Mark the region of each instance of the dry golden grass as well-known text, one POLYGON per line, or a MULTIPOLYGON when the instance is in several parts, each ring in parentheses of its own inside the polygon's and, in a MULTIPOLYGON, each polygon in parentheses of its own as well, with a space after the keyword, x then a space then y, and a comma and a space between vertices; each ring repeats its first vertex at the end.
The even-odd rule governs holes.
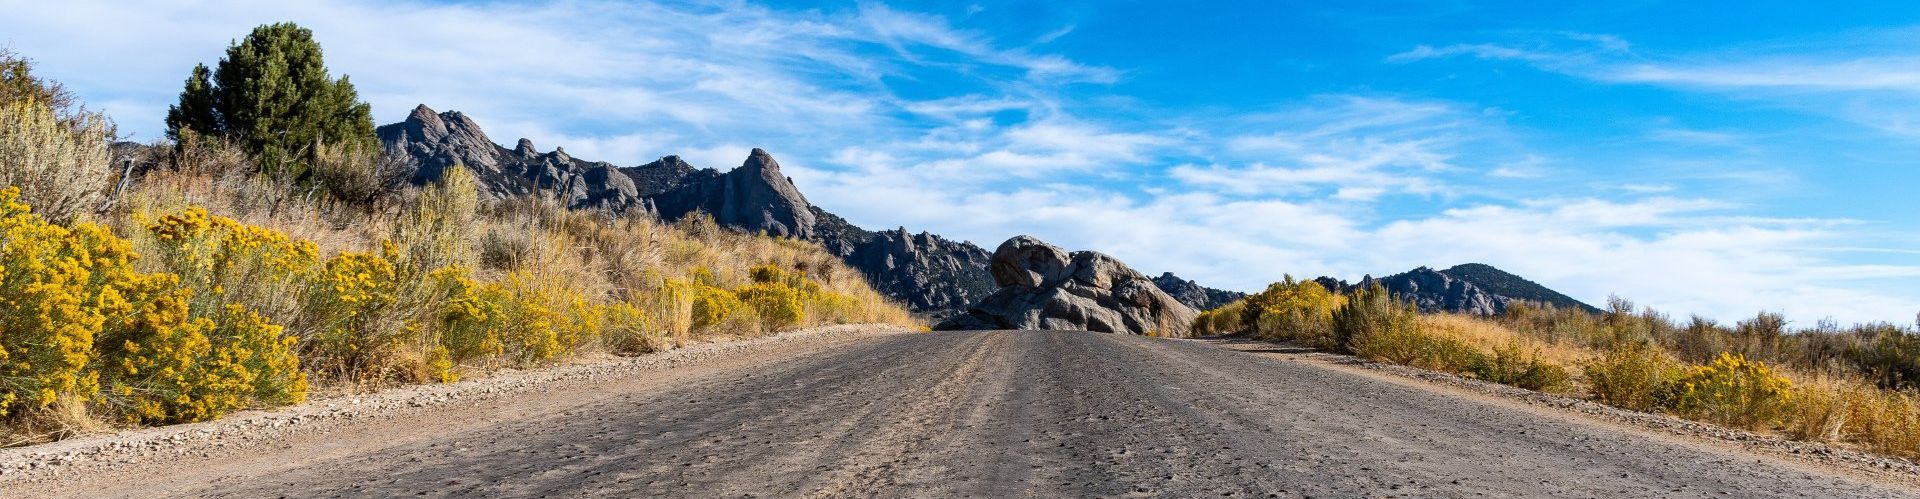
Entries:
POLYGON ((1493 321, 1483 318, 1458 314, 1423 314, 1420 319, 1419 328, 1426 333, 1461 340, 1478 348, 1483 352, 1490 352, 1515 342, 1525 348, 1538 350, 1541 360, 1573 370, 1599 356, 1598 353, 1586 349, 1543 341, 1527 336, 1493 321))
MULTIPOLYGON (((1920 399, 1913 394, 1881 389, 1857 375, 1814 374, 1775 368, 1773 372, 1792 382, 1786 410, 1774 425, 1761 425, 1754 428, 1762 431, 1775 430, 1792 439, 1856 445, 1875 452, 1902 457, 1920 456, 1920 399)), ((1516 342, 1538 350, 1543 359, 1577 373, 1586 366, 1604 357, 1606 353, 1577 346, 1539 340, 1487 318, 1454 314, 1431 314, 1421 316, 1420 325, 1423 332, 1466 342, 1486 352, 1510 342, 1516 342)), ((1587 380, 1577 377, 1575 381, 1584 384, 1587 380)))

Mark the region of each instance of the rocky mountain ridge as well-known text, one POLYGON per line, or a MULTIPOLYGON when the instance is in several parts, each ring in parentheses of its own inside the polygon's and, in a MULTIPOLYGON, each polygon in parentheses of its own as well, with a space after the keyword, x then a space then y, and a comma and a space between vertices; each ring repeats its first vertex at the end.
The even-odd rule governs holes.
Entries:
POLYGON ((697 211, 712 215, 717 223, 743 230, 817 242, 859 270, 878 291, 901 300, 912 310, 942 317, 962 309, 996 289, 987 268, 990 255, 977 245, 924 232, 912 235, 904 229, 870 232, 809 203, 768 152, 755 148, 741 165, 728 171, 697 168, 677 156, 669 156, 632 168, 573 158, 562 149, 542 153, 523 137, 512 150, 495 144, 474 120, 457 111, 439 113, 423 105, 416 107, 405 121, 380 127, 376 131, 387 153, 404 159, 412 169, 405 176, 416 185, 436 180, 450 167, 458 163, 473 172, 487 195, 497 198, 540 194, 554 196, 570 208, 602 210, 617 213, 640 209, 671 221, 697 211))
POLYGON ((1166 272, 1152 279, 1153 283, 1163 291, 1177 300, 1193 309, 1203 311, 1219 307, 1246 297, 1247 293, 1209 288, 1192 281, 1181 278, 1170 272, 1166 272))
POLYGON ((1424 313, 1446 312, 1482 315, 1497 315, 1505 312, 1510 305, 1517 302, 1545 303, 1560 307, 1572 307, 1591 312, 1599 312, 1596 308, 1527 280, 1485 264, 1463 264, 1444 270, 1436 270, 1423 266, 1403 273, 1377 278, 1368 275, 1355 284, 1329 277, 1319 277, 1314 280, 1330 290, 1348 293, 1377 284, 1402 299, 1410 300, 1424 313))

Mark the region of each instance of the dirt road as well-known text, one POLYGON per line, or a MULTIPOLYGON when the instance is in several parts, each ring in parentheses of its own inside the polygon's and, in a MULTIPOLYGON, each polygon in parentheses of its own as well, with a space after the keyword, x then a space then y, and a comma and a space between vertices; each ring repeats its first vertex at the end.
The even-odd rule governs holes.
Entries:
POLYGON ((415 415, 291 439, 273 447, 160 461, 0 493, 4 495, 277 497, 340 496, 981 496, 1447 496, 1660 497, 1903 497, 1916 492, 1802 464, 1456 394, 1308 363, 1274 360, 1199 342, 1071 332, 944 332, 869 336, 816 344, 784 361, 722 364, 641 382, 605 382, 415 415))

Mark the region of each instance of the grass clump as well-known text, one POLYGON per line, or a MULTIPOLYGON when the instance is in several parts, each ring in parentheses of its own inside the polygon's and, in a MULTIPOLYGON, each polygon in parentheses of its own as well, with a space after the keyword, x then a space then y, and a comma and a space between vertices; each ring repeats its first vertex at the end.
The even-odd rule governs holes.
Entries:
POLYGON ((1623 343, 1610 350, 1604 357, 1586 364, 1583 369, 1589 383, 1593 398, 1600 402, 1633 410, 1646 411, 1660 409, 1669 386, 1684 374, 1683 368, 1657 349, 1645 343, 1623 343))

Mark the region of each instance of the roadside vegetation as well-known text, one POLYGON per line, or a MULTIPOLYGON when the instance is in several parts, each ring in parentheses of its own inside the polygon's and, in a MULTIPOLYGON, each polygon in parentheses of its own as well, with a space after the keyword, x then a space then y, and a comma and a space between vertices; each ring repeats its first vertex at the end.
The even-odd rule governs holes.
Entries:
POLYGON ((168 121, 170 140, 146 146, 115 144, 112 122, 79 106, 58 84, 34 77, 30 60, 7 52, 0 59, 0 447, 42 442, 109 428, 209 420, 238 409, 299 403, 311 393, 359 391, 406 383, 450 382, 499 368, 550 365, 585 354, 638 354, 711 340, 837 323, 916 324, 905 310, 871 289, 860 275, 814 244, 724 229, 700 214, 669 224, 647 214, 574 211, 540 195, 495 201, 482 195, 472 174, 457 166, 429 186, 406 185, 394 160, 379 156, 366 110, 345 78, 328 77, 310 32, 291 24, 264 26, 232 46, 215 70, 195 67, 168 121))
POLYGON ((1765 312, 1730 325, 1695 316, 1683 322, 1615 297, 1602 313, 1517 302, 1495 317, 1421 313, 1377 286, 1348 295, 1330 292, 1313 281, 1295 282, 1290 276, 1256 295, 1200 314, 1194 326, 1195 335, 1248 334, 1261 340, 1284 341, 1373 360, 1448 372, 1528 389, 1573 395, 1632 410, 1655 412, 1809 441, 1843 443, 1894 456, 1920 458, 1920 330, 1888 323, 1841 326, 1825 323, 1792 330, 1782 316, 1765 312))

